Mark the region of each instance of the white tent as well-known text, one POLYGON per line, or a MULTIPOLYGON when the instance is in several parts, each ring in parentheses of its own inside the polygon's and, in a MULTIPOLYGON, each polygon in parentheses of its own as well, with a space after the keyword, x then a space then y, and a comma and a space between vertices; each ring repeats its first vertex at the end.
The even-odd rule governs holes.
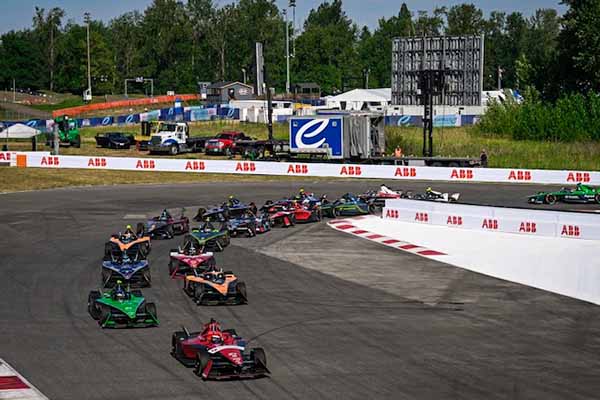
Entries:
POLYGON ((36 129, 20 123, 17 123, 1 131, 0 132, 0 139, 25 139, 30 138, 39 134, 40 134, 40 131, 36 129))
POLYGON ((326 98, 327 104, 327 108, 346 110, 382 110, 391 103, 391 88, 383 88, 379 89, 355 89, 339 95, 326 98))

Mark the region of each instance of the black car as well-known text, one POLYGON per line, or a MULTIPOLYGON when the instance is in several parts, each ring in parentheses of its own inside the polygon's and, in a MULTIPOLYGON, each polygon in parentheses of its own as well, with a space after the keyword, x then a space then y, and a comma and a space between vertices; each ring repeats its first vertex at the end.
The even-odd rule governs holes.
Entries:
POLYGON ((119 149, 129 149, 133 145, 135 145, 135 139, 133 135, 127 135, 123 133, 119 132, 107 132, 109 133, 97 134, 95 137, 96 142, 98 147, 106 148, 119 149))

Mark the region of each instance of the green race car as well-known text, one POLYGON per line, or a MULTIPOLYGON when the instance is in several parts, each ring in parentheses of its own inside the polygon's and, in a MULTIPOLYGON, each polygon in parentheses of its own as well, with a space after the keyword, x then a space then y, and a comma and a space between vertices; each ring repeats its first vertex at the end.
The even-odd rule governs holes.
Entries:
POLYGON ((126 289, 122 286, 121 281, 117 281, 117 285, 110 291, 90 291, 88 298, 88 310, 93 319, 103 328, 153 327, 159 325, 155 304, 146 302, 140 290, 132 290, 126 289))
POLYGON ((185 236, 183 249, 189 241, 195 241, 195 245, 201 249, 201 252, 214 251, 223 251, 230 243, 230 235, 227 226, 224 222, 220 228, 216 228, 210 221, 206 221, 199 227, 191 230, 190 234, 185 236))
POLYGON ((348 193, 332 203, 327 201, 325 196, 321 202, 321 211, 323 216, 331 218, 336 218, 339 216, 357 216, 370 214, 374 212, 374 205, 368 203, 364 200, 349 193, 348 193))
POLYGON ((532 204, 548 204, 552 205, 557 202, 576 203, 595 203, 600 204, 600 189, 579 183, 578 183, 575 188, 563 188, 557 191, 551 192, 539 192, 529 197, 528 202, 532 204))

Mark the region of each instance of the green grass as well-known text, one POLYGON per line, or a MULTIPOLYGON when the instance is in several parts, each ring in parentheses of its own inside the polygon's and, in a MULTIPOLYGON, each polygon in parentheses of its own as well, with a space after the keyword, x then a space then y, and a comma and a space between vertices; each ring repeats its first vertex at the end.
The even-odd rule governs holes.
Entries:
MULTIPOLYGON (((570 143, 539 141, 518 141, 508 138, 484 136, 480 135, 475 127, 465 127, 461 128, 439 128, 434 131, 434 154, 444 156, 469 156, 478 157, 483 148, 487 151, 489 158, 489 167, 500 168, 553 169, 560 170, 600 170, 600 142, 576 142, 570 143)), ((387 127, 387 140, 388 150, 390 154, 398 143, 401 146, 405 155, 422 155, 423 138, 422 129, 416 128, 387 127)))

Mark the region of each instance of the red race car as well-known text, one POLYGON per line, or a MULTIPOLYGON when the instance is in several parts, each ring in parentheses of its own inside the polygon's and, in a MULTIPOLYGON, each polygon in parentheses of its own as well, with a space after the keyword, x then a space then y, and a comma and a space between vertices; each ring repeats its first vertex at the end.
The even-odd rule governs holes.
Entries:
POLYGON ((280 201, 279 204, 283 204, 289 210, 293 210, 294 214, 295 223, 299 223, 318 222, 322 220, 322 214, 320 206, 320 202, 316 203, 312 202, 308 200, 300 201, 293 200, 285 201, 280 201))
POLYGON ((289 207, 289 201, 278 202, 274 203, 275 202, 269 200, 265 204, 261 209, 261 212, 268 216, 269 222, 272 227, 280 226, 285 227, 290 227, 295 225, 296 221, 295 214, 296 214, 294 209, 289 207))
POLYGON ((178 360, 187 367, 193 367, 195 374, 204 379, 256 378, 265 376, 270 373, 266 365, 266 355, 262 348, 247 349, 247 342, 232 329, 222 330, 219 323, 212 319, 209 323, 205 324, 202 331, 190 333, 184 327, 182 331, 175 331, 172 336, 172 356, 178 360))

